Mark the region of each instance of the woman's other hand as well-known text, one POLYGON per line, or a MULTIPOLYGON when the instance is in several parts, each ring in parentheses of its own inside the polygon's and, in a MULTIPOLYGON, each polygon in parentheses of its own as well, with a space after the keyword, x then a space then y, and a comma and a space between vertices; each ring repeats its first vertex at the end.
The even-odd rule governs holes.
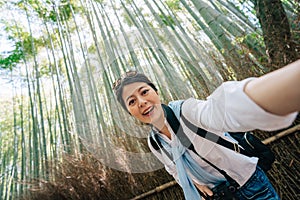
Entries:
POLYGON ((197 188, 205 195, 208 196, 212 196, 213 194, 213 193, 206 185, 202 185, 195 183, 194 183, 197 188))

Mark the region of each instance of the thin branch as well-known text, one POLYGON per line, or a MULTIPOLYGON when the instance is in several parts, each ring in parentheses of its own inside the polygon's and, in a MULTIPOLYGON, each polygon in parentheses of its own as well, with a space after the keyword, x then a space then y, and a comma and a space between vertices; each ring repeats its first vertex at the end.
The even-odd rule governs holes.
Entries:
POLYGON ((144 193, 133 198, 130 200, 137 200, 142 199, 152 194, 161 192, 161 191, 173 186, 177 184, 177 182, 176 181, 173 181, 166 183, 157 187, 156 188, 144 193))
POLYGON ((268 144, 280 138, 296 131, 300 130, 300 124, 299 124, 295 126, 279 133, 262 141, 264 144, 268 144))

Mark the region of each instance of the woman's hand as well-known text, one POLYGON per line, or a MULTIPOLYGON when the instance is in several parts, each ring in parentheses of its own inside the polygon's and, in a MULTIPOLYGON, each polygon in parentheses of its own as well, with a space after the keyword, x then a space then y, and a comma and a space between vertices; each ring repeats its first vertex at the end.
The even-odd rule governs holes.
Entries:
POLYGON ((212 196, 213 194, 213 193, 206 185, 202 185, 195 183, 194 183, 197 188, 205 195, 208 196, 212 196))

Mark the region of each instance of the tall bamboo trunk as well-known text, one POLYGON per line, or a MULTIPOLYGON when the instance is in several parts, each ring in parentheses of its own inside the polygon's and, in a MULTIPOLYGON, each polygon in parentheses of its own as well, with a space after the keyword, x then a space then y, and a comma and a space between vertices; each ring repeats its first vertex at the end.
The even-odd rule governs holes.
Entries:
POLYGON ((296 46, 291 35, 289 23, 284 9, 280 0, 255 0, 255 7, 256 13, 261 25, 263 33, 263 36, 267 51, 267 55, 269 56, 269 62, 274 69, 279 68, 291 62, 296 60, 299 55, 297 52, 296 46))

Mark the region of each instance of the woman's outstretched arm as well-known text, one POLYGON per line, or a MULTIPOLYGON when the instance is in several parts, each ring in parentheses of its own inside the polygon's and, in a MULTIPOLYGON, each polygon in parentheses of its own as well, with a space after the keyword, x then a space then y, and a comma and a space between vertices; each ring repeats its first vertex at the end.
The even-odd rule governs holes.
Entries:
POLYGON ((282 68, 262 76, 255 80, 251 81, 245 86, 244 90, 247 95, 255 102, 261 107, 265 110, 271 113, 278 115, 286 115, 296 111, 300 111, 300 60, 298 60, 282 68))

